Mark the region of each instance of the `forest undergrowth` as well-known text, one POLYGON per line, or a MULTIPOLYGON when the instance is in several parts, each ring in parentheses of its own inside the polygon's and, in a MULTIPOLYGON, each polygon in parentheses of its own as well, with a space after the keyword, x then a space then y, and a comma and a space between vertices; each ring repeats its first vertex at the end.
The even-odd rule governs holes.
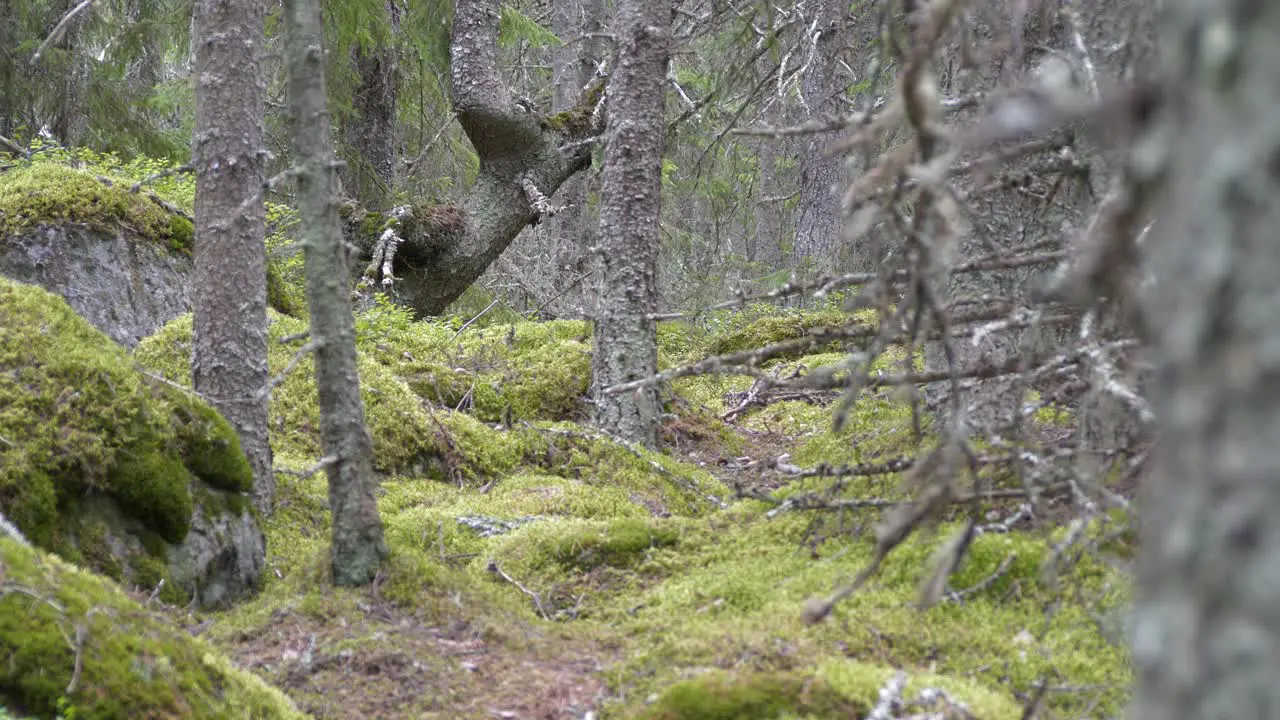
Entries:
MULTIPOLYGON (((1128 595, 1123 543, 1111 543, 1117 559, 1063 553, 1065 528, 1000 522, 1015 515, 1013 505, 989 504, 985 524, 936 606, 913 607, 935 546, 950 532, 946 522, 893 552, 874 579, 817 626, 804 622, 806 602, 826 594, 870 562, 876 519, 910 497, 897 472, 827 477, 815 469, 857 465, 872 468, 913 452, 926 432, 904 398, 888 389, 867 392, 841 432, 831 430, 833 394, 794 392, 784 396, 756 393, 753 377, 712 375, 678 379, 669 388, 662 454, 619 443, 586 426, 590 328, 582 322, 498 322, 459 330, 460 320, 418 322, 388 303, 360 316, 361 371, 381 482, 380 505, 392 554, 390 564, 368 590, 334 589, 327 580, 327 495, 323 473, 303 475, 318 458, 318 415, 308 359, 298 363, 275 393, 272 412, 281 501, 268 523, 267 583, 259 597, 223 613, 173 612, 173 618, 288 695, 314 717, 608 717, 695 718, 852 717, 867 713, 899 670, 907 682, 903 697, 946 706, 953 717, 1017 718, 1033 703, 1049 716, 1116 716, 1123 710, 1130 678, 1119 622, 1128 595)), ((698 323, 667 323, 660 332, 663 365, 668 368, 738 347, 799 337, 809 328, 858 319, 834 307, 803 311, 756 307, 698 323)), ((134 352, 143 367, 185 383, 190 318, 175 321, 134 352)), ((841 347, 772 360, 761 371, 791 377, 842 362, 841 347)), ((272 371, 284 371, 303 321, 276 314, 272 327, 272 371)), ((1040 412, 1036 420, 1047 427, 1072 421, 1068 415, 1040 412)))

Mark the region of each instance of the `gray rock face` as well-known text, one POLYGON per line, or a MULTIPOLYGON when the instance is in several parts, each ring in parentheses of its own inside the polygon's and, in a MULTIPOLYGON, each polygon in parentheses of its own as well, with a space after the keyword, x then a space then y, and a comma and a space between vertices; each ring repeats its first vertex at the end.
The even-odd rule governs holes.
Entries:
POLYGON ((125 347, 130 348, 157 330, 165 323, 190 309, 187 286, 192 260, 188 255, 170 250, 153 241, 135 238, 127 229, 110 232, 71 223, 62 223, 0 238, 0 274, 19 281, 40 286, 65 298, 73 310, 125 347))
POLYGON ((82 501, 77 512, 78 532, 65 539, 77 547, 91 569, 111 576, 126 586, 150 590, 163 578, 165 586, 181 593, 182 598, 191 597, 202 608, 224 607, 247 596, 257 587, 265 563, 265 539, 246 501, 240 503, 242 509, 232 511, 226 502, 230 494, 209 487, 198 480, 193 480, 191 489, 197 500, 191 528, 183 542, 175 545, 156 540, 137 520, 124 513, 113 498, 97 494, 82 501), (148 544, 141 538, 152 538, 148 544), (157 559, 163 567, 155 567, 157 559))
POLYGON ((170 547, 166 557, 170 576, 179 587, 193 591, 200 605, 204 607, 223 606, 248 594, 256 587, 264 567, 265 557, 265 538, 246 502, 239 511, 231 511, 227 500, 230 493, 207 487, 195 494, 197 499, 191 529, 182 544, 170 547))

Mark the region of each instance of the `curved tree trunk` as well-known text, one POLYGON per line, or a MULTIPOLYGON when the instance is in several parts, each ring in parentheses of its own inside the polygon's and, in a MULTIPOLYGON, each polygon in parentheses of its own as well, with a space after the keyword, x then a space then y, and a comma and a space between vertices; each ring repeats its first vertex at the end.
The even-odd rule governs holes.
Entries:
MULTIPOLYGON (((479 175, 462 206, 414 208, 403 227, 403 242, 394 258, 396 292, 421 315, 438 314, 464 291, 501 254, 523 228, 547 215, 527 189, 531 188, 547 199, 572 175, 589 166, 592 146, 588 140, 598 134, 601 117, 593 113, 596 93, 590 93, 583 106, 545 118, 515 105, 510 90, 501 80, 496 62, 499 9, 497 0, 458 0, 452 32, 451 86, 456 117, 480 158, 479 175)), ((355 238, 367 253, 374 250, 378 237, 355 238)))
POLYGON ((234 425, 255 474, 254 503, 263 513, 269 510, 276 492, 268 434, 268 395, 262 392, 268 380, 263 186, 265 171, 265 153, 263 143, 264 89, 261 60, 264 37, 264 8, 255 0, 200 0, 195 7, 196 121, 193 148, 196 175, 194 271, 192 281, 194 320, 192 371, 194 387, 234 425))
POLYGON ((620 0, 618 14, 618 57, 609 86, 610 114, 605 152, 600 234, 606 246, 602 247, 603 273, 598 312, 594 327, 593 382, 595 387, 596 423, 607 431, 632 442, 655 446, 659 407, 656 389, 649 387, 627 393, 605 394, 604 389, 657 373, 656 320, 656 266, 658 253, 665 88, 671 9, 667 0, 620 0))
POLYGON ((1280 486, 1280 299, 1276 289, 1280 258, 1275 229, 1280 225, 1280 126, 1275 122, 1280 103, 1280 4, 1247 0, 1172 0, 1166 4, 1165 86, 1170 92, 1167 197, 1161 224, 1147 250, 1155 283, 1148 299, 1149 325, 1156 333, 1158 415, 1161 433, 1157 467, 1147 482, 1132 645, 1138 680, 1134 717, 1140 720, 1275 718, 1280 705, 1280 486))

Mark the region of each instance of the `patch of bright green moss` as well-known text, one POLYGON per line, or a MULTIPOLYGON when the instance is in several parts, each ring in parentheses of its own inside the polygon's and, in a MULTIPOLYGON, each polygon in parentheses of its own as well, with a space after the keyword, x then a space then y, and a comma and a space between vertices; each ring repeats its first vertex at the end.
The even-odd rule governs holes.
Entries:
POLYGON ((584 413, 583 399, 590 383, 590 327, 583 321, 523 322, 466 330, 458 337, 447 325, 437 321, 422 321, 366 347, 369 353, 405 380, 422 397, 442 407, 467 409, 480 419, 492 422, 503 420, 572 420, 584 413))
MULTIPOLYGON (((1017 717, 1007 711, 1019 707, 1010 691, 1027 692, 1043 677, 1059 673, 1076 684, 1103 687, 1088 697, 1054 697, 1047 702, 1058 710, 1081 710, 1095 700, 1110 711, 1119 712, 1126 700, 1130 675, 1124 649, 1106 642, 1089 617, 1093 609, 1067 601, 1049 616, 1043 612, 1051 591, 1039 582, 1040 567, 1051 548, 1045 540, 1019 535, 980 535, 950 587, 961 592, 1002 571, 1002 576, 963 597, 923 611, 911 607, 933 543, 916 538, 890 556, 879 576, 837 607, 825 623, 811 627, 801 620, 808 599, 826 595, 862 569, 872 556, 869 542, 847 539, 830 539, 816 559, 800 545, 810 525, 805 517, 785 514, 769 521, 752 503, 696 523, 686 521, 678 546, 652 553, 634 572, 647 578, 639 594, 584 600, 582 614, 619 630, 627 640, 627 659, 607 672, 611 682, 637 699, 662 690, 700 667, 734 667, 738 673, 774 672, 859 659, 880 668, 858 693, 844 687, 844 697, 866 701, 876 697, 872 686, 886 679, 891 666, 946 679, 927 683, 956 691, 957 699, 972 705, 1004 708, 992 717, 1017 717)), ((1086 596, 1101 589, 1115 574, 1096 565, 1076 567, 1068 580, 1086 596)), ((1102 594, 1103 604, 1121 602, 1118 594, 1102 594)), ((633 700, 623 705, 640 714, 644 708, 633 700)), ((525 582, 538 588, 537 575, 525 582)))
POLYGON ((87 720, 133 717, 168 718, 305 718, 282 693, 234 666, 203 643, 132 601, 114 583, 75 568, 53 556, 0 538, 0 592, 23 586, 28 592, 0 593, 0 653, 7 661, 0 665, 0 694, 38 717, 52 717, 57 714, 87 720), (83 642, 78 652, 67 639, 79 637, 77 628, 83 628, 83 642), (74 674, 77 678, 74 689, 67 691, 74 674))
POLYGON ((194 230, 190 222, 165 210, 142 194, 131 193, 119 184, 108 186, 89 173, 54 163, 37 163, 0 174, 0 238, 44 224, 75 222, 110 232, 122 226, 128 227, 143 237, 162 242, 177 250, 190 250, 194 230))
POLYGON ((642 720, 773 720, 788 713, 814 717, 862 717, 874 703, 851 701, 835 691, 822 679, 794 672, 733 674, 722 672, 711 672, 690 680, 680 682, 667 689, 654 704, 636 716, 642 720))
POLYGON ((59 514, 88 492, 104 493, 118 500, 123 511, 171 542, 181 541, 190 525, 192 508, 188 487, 194 474, 216 486, 238 491, 248 489, 252 474, 225 419, 194 398, 138 373, 126 352, 74 313, 60 297, 41 289, 0 278, 0 438, 0 508, 35 542, 52 549, 60 531, 69 531, 59 514))
MULTIPOLYGON (((716 355, 752 349, 806 336, 813 329, 825 327, 838 327, 869 318, 865 312, 857 315, 835 309, 782 311, 767 306, 750 307, 717 319, 712 325, 704 353, 708 355, 716 355)), ((835 343, 829 348, 814 348, 797 354, 839 349, 835 343)))
MULTIPOLYGON (((374 465, 380 472, 421 471, 432 458, 435 428, 417 396, 382 366, 362 355, 357 364, 368 424, 374 439, 374 465)), ((315 458, 321 457, 319 401, 314 381, 314 359, 309 355, 304 357, 273 391, 270 409, 270 427, 273 449, 278 454, 315 458)), ((134 357, 141 365, 173 382, 190 386, 190 360, 193 317, 187 314, 172 321, 134 348, 134 357)), ((304 321, 272 312, 269 331, 268 362, 273 375, 283 373, 304 341, 281 343, 282 338, 301 335, 308 327, 304 321)))

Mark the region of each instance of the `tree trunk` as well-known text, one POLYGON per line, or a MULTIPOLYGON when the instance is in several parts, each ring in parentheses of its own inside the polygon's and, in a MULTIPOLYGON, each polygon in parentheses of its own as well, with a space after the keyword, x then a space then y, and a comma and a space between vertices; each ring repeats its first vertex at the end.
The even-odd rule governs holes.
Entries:
MULTIPOLYGON (((840 241, 841 233, 840 194, 845 183, 842 171, 842 157, 827 152, 827 148, 835 138, 835 134, 823 133, 810 136, 802 160, 802 174, 799 203, 797 211, 794 255, 797 261, 811 260, 820 269, 828 269, 840 241)), ((809 67, 803 80, 801 92, 813 118, 836 119, 844 114, 842 99, 847 83, 839 63, 839 55, 849 35, 845 22, 847 4, 836 2, 824 2, 816 24, 817 37, 809 67)))
POLYGON ((321 446, 326 458, 332 526, 331 562, 334 582, 339 585, 363 585, 372 581, 388 553, 376 501, 372 462, 372 441, 367 429, 356 364, 355 337, 337 203, 324 74, 323 32, 319 0, 285 0, 285 40, 298 207, 300 217, 315 369, 321 416, 321 446))
POLYGON ((201 0, 195 4, 194 30, 196 91, 196 112, 193 155, 196 174, 194 271, 192 281, 194 328, 192 367, 194 387, 234 425, 255 474, 254 500, 260 511, 269 512, 274 496, 275 486, 268 432, 268 397, 263 391, 268 381, 263 187, 265 160, 263 143, 264 89, 261 61, 264 38, 264 8, 253 0, 201 0))
MULTIPOLYGON (((397 294, 421 315, 438 314, 471 285, 526 226, 544 216, 525 191, 526 181, 548 198, 571 176, 590 165, 592 144, 587 141, 598 133, 592 94, 577 109, 551 117, 539 116, 517 106, 499 74, 496 59, 499 10, 497 0, 457 0, 452 32, 451 49, 451 87, 457 119, 481 159, 478 176, 462 206, 415 208, 401 245, 394 258, 397 294)), ((374 248, 377 237, 357 237, 367 259, 374 248)))
POLYGON ((656 312, 656 264, 658 252, 666 74, 671 10, 667 0, 620 0, 618 7, 618 56, 608 90, 610 108, 604 162, 600 237, 602 241, 603 273, 598 312, 594 327, 593 381, 595 386, 596 423, 608 432, 633 442, 655 445, 659 408, 656 388, 609 395, 604 388, 642 378, 657 372, 656 323, 651 316, 656 312))
POLYGON ((1276 290, 1280 261, 1275 229, 1280 226, 1280 127, 1275 120, 1280 104, 1280 4, 1247 0, 1171 0, 1167 5, 1163 57, 1169 101, 1167 204, 1145 252, 1156 283, 1147 297, 1148 325, 1156 335, 1158 421, 1161 433, 1157 465, 1146 483, 1132 643, 1138 679, 1134 717, 1140 720, 1271 718, 1280 712, 1280 456, 1280 295, 1276 290))
MULTIPOLYGON (((13 31, 10 23, 0 23, 0 134, 12 140, 16 104, 14 76, 13 45, 13 31)), ((0 0, 0 17, 14 17, 11 0, 0 0)))
MULTIPOLYGON (((68 22, 56 46, 64 52, 64 61, 56 70, 56 81, 60 89, 58 104, 52 123, 51 131, 61 144, 67 147, 74 147, 83 144, 88 125, 87 109, 89 78, 89 61, 84 49, 79 47, 87 13, 82 11, 68 22)), ((55 6, 60 10, 52 17, 55 25, 69 12, 79 4, 76 0, 66 0, 55 6)))
MULTIPOLYGON (((392 42, 386 42, 383 47, 372 49, 353 48, 351 56, 359 81, 353 97, 353 112, 344 122, 343 139, 350 152, 342 178, 345 190, 353 195, 360 204, 369 210, 384 211, 390 206, 394 187, 399 145, 396 123, 399 77, 397 54, 392 42)), ((394 31, 399 12, 393 3, 387 3, 387 9, 394 31)))

